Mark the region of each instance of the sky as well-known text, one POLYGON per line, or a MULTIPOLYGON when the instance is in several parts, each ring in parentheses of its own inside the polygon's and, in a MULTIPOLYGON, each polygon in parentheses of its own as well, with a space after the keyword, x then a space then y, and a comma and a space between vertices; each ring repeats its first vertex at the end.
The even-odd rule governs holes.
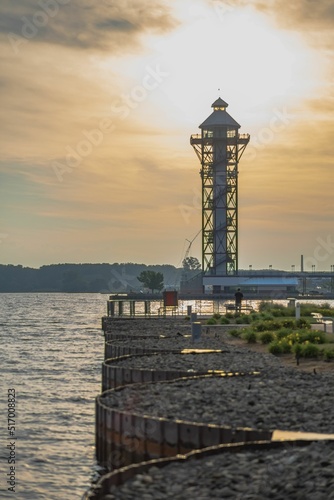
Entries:
POLYGON ((304 255, 305 269, 330 270, 334 263, 333 205, 334 99, 333 83, 334 7, 332 0, 250 0, 171 0, 15 0, 2 0, 0 21, 1 89, 0 224, 0 263, 37 267, 51 263, 116 262, 180 265, 191 241, 190 254, 201 260, 201 239, 195 235, 201 230, 201 205, 200 164, 188 138, 212 112, 211 105, 220 95, 229 105, 227 112, 241 125, 240 133, 250 133, 251 139, 239 165, 239 268, 300 269, 300 256, 304 255))

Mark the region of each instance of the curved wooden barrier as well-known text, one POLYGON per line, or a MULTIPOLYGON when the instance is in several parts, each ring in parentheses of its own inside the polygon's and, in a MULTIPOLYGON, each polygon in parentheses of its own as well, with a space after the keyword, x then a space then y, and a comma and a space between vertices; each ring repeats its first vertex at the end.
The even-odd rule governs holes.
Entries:
POLYGON ((126 355, 144 354, 165 353, 180 353, 181 349, 163 349, 165 348, 160 349, 147 347, 145 345, 142 347, 123 346, 115 344, 114 340, 113 341, 105 342, 105 360, 109 359, 116 358, 126 355))
POLYGON ((120 486, 138 474, 142 474, 148 471, 152 467, 164 467, 170 464, 177 462, 181 464, 190 460, 203 458, 224 453, 234 453, 244 451, 263 451, 280 448, 288 446, 294 447, 299 446, 306 446, 312 442, 310 441, 297 440, 288 442, 284 441, 264 441, 251 441, 247 443, 231 443, 207 447, 200 450, 194 450, 188 453, 176 457, 162 458, 145 461, 127 466, 121 467, 101 477, 97 484, 92 486, 88 492, 84 495, 83 500, 102 500, 109 492, 111 486, 120 486))
MULTIPOLYGON (((105 360, 102 364, 102 392, 123 386, 136 383, 157 382, 182 378, 192 378, 196 376, 206 375, 233 376, 237 375, 237 372, 228 372, 213 369, 202 371, 191 370, 155 369, 117 366, 118 362, 127 359, 134 359, 144 356, 155 356, 160 353, 168 353, 171 351, 155 351, 154 353, 136 354, 129 354, 105 360)), ((173 353, 185 356, 192 355, 200 356, 204 356, 208 354, 219 353, 223 353, 225 350, 190 349, 188 350, 181 350, 173 353)), ((257 374, 252 371, 251 375, 257 374)))
POLYGON ((157 340, 158 339, 171 338, 171 337, 160 335, 138 334, 138 335, 131 333, 133 334, 122 333, 106 332, 105 335, 105 342, 107 342, 121 340, 137 339, 142 340, 153 339, 157 340))
MULTIPOLYGON (((163 370, 135 368, 128 368, 116 365, 120 361, 130 358, 134 359, 141 356, 145 356, 148 354, 138 354, 134 355, 127 355, 107 360, 102 363, 102 392, 119 387, 135 383, 155 382, 190 377, 196 375, 203 375, 209 373, 206 371, 190 371, 192 372, 177 370, 163 370)), ((150 356, 154 356, 158 353, 154 353, 150 356)))
MULTIPOLYGON (((189 422, 149 416, 136 413, 131 409, 123 412, 104 403, 112 391, 120 391, 125 387, 123 386, 105 392, 96 398, 96 457, 99 464, 109 470, 145 460, 174 456, 210 446, 228 443, 271 440, 272 430, 259 430, 248 428, 237 428, 233 429, 229 427, 209 424, 189 422)), ((210 375, 199 376, 210 379, 216 375, 210 375)), ((235 377, 244 375, 235 373, 235 377)), ((163 381, 160 383, 170 383, 170 381, 163 381)))

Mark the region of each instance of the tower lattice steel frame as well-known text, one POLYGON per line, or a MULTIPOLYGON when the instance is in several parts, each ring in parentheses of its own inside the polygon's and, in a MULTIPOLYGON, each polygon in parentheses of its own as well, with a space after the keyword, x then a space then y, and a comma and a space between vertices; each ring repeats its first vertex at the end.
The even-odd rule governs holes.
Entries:
POLYGON ((200 126, 202 134, 192 135, 190 141, 201 163, 200 173, 202 182, 202 269, 205 274, 220 276, 234 275, 238 273, 238 163, 250 139, 249 134, 238 134, 240 126, 226 111, 227 103, 220 98, 212 104, 214 111, 200 126))

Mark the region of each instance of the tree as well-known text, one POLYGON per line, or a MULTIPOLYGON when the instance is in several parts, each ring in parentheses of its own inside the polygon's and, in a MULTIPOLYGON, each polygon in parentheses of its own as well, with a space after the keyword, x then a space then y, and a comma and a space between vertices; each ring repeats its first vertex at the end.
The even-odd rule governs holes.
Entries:
POLYGON ((62 287, 62 291, 67 292, 81 292, 86 291, 86 284, 82 278, 79 272, 70 270, 69 271, 65 271, 63 274, 62 287))
POLYGON ((142 283, 143 283, 144 287, 148 288, 153 292, 155 290, 161 291, 162 290, 164 286, 163 282, 164 278, 162 273, 158 272, 150 271, 142 271, 140 275, 136 278, 142 283))
POLYGON ((199 261, 196 257, 191 257, 191 256, 185 258, 182 263, 183 264, 183 268, 188 271, 195 270, 199 270, 201 267, 201 265, 199 261))

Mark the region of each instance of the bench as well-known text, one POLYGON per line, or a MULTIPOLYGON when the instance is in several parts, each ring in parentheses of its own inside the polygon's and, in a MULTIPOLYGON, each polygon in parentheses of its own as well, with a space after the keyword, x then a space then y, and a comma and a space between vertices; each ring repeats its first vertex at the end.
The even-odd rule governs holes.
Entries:
POLYGON ((323 316, 321 313, 311 313, 311 316, 315 319, 316 323, 325 325, 324 326, 324 330, 327 334, 327 325, 332 325, 331 332, 332 334, 333 332, 334 318, 332 317, 323 316))
POLYGON ((253 307, 249 305, 245 305, 240 307, 238 307, 234 304, 225 304, 226 312, 234 310, 233 311, 239 310, 237 311, 246 311, 253 312, 254 310, 254 308, 253 307))

